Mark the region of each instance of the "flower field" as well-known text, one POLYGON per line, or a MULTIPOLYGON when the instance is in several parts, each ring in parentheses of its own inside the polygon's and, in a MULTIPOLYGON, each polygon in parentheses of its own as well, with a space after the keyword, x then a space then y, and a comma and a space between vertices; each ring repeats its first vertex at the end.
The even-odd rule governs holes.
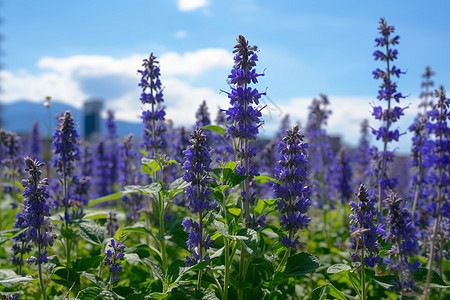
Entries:
POLYGON ((286 114, 274 139, 267 141, 259 138, 265 106, 260 98, 266 95, 258 85, 258 78, 265 76, 264 61, 258 61, 259 48, 239 34, 233 51, 234 63, 229 74, 224 74, 223 104, 215 120, 211 120, 206 99, 198 109, 195 123, 190 127, 175 127, 166 118, 163 83, 159 78, 164 69, 153 52, 137 68, 140 78, 135 89, 141 89, 142 136, 118 137, 113 111, 108 112, 107 133, 95 140, 84 140, 78 131, 79 121, 68 111, 58 113, 52 137, 41 137, 37 123, 27 136, 0 129, 0 299, 322 299, 448 299, 450 272, 450 157, 449 102, 444 87, 434 87, 432 68, 426 67, 423 77, 421 100, 419 114, 409 128, 399 128, 396 124, 408 107, 407 96, 401 92, 401 79, 407 72, 397 66, 399 37, 393 26, 380 18, 373 57, 379 64, 372 74, 379 90, 369 116, 379 127, 370 127, 367 120, 361 120, 361 134, 358 147, 334 149, 325 127, 331 113, 328 96, 322 94, 310 103, 306 124, 292 124, 286 114), (395 143, 407 131, 413 134, 408 170, 396 167, 395 143), (382 146, 370 145, 370 136, 382 146))

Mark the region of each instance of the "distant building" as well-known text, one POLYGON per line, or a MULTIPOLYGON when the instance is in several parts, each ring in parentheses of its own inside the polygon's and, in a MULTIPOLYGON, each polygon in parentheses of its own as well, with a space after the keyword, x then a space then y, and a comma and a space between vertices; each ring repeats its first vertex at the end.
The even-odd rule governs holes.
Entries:
POLYGON ((103 100, 99 99, 90 99, 85 101, 83 110, 84 114, 84 135, 85 139, 94 139, 100 135, 100 114, 103 107, 103 100))

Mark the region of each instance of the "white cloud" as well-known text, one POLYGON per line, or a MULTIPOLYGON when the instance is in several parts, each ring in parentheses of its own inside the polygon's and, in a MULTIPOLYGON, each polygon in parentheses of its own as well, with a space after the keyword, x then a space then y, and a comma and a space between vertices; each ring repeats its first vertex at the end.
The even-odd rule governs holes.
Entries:
POLYGON ((208 0, 178 0, 178 7, 180 11, 192 11, 206 6, 210 3, 209 2, 208 0))
POLYGON ((180 39, 182 39, 186 37, 187 36, 187 32, 183 30, 180 30, 178 31, 174 34, 175 38, 180 39))
MULTIPOLYGON (((343 143, 347 145, 356 146, 359 140, 361 123, 364 119, 368 119, 370 126, 377 127, 380 126, 373 117, 371 102, 380 105, 379 101, 375 102, 376 99, 368 97, 361 97, 349 96, 349 97, 329 95, 330 106, 329 107, 332 111, 326 127, 328 134, 340 136, 343 143)), ((265 116, 266 125, 265 130, 271 134, 277 131, 280 121, 285 114, 289 114, 292 125, 295 122, 300 121, 303 128, 306 126, 307 118, 312 98, 301 98, 291 98, 287 101, 279 103, 276 102, 272 103, 268 102, 268 109, 275 113, 270 117, 266 111, 265 116)), ((394 124, 392 128, 399 128, 401 132, 407 132, 407 128, 413 121, 418 112, 417 105, 410 105, 410 107, 404 111, 404 115, 399 122, 394 124)), ((411 135, 408 133, 401 137, 399 143, 392 143, 391 148, 399 147, 402 152, 408 152, 411 144, 411 135)), ((418 99, 408 99, 410 103, 418 103, 418 99)), ((381 146, 373 137, 372 143, 381 146)))
MULTIPOLYGON (((139 78, 137 70, 141 68, 142 59, 148 56, 135 54, 122 58, 114 58, 109 56, 93 55, 79 55, 63 58, 45 57, 39 60, 37 64, 42 71, 36 75, 23 70, 13 72, 5 70, 1 71, 1 75, 4 91, 1 98, 5 102, 12 102, 23 99, 27 99, 36 102, 43 102, 46 96, 50 96, 56 101, 61 101, 80 108, 85 100, 92 97, 106 97, 106 107, 115 110, 117 119, 138 122, 142 104, 139 100, 140 90, 137 85, 139 78)), ((159 57, 163 78, 164 91, 168 117, 174 119, 176 125, 180 122, 185 124, 192 123, 194 119, 195 111, 204 99, 208 100, 208 104, 214 116, 217 104, 222 97, 226 104, 226 97, 220 96, 217 91, 192 81, 197 76, 213 70, 224 69, 225 74, 233 63, 232 55, 223 49, 215 48, 206 48, 191 52, 181 53, 172 52, 164 53, 159 57), (192 87, 187 81, 195 83, 200 87, 192 87)))

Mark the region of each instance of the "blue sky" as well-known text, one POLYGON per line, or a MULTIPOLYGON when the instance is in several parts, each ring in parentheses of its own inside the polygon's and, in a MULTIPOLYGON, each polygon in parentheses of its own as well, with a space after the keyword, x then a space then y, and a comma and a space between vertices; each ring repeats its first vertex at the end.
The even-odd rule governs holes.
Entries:
MULTIPOLYGON (((193 123, 195 110, 203 99, 207 100, 213 117, 218 106, 228 108, 226 95, 219 93, 220 89, 227 89, 226 78, 232 65, 232 51, 237 35, 242 34, 260 49, 258 70, 266 74, 257 86, 261 90, 267 89, 268 97, 263 134, 270 135, 284 114, 289 113, 292 120, 306 121, 307 109, 312 98, 324 93, 329 96, 333 112, 327 130, 333 134, 340 134, 347 144, 354 145, 358 139, 360 121, 367 117, 375 127, 370 115, 371 103, 378 103, 376 96, 379 83, 371 77, 372 70, 383 65, 372 59, 379 18, 384 16, 388 23, 396 26, 396 33, 400 35, 399 58, 395 64, 408 72, 398 82, 399 91, 409 96, 402 104, 411 104, 404 122, 398 125, 404 131, 416 112, 421 76, 428 64, 436 72, 435 83, 450 87, 450 27, 448 20, 450 1, 261 1, 239 0, 217 1, 208 0, 128 1, 107 0, 48 1, 3 0, 0 14, 3 20, 0 30, 4 38, 2 42, 2 101, 7 103, 26 98, 38 102, 49 94, 56 100, 80 107, 86 98, 97 97, 104 98, 107 107, 116 110, 118 119, 137 121, 140 110, 137 70, 142 60, 152 52, 161 59, 162 80, 165 87, 167 117, 173 119, 176 125, 193 123)), ((404 136, 398 146, 402 152, 408 151, 410 136, 404 136)))

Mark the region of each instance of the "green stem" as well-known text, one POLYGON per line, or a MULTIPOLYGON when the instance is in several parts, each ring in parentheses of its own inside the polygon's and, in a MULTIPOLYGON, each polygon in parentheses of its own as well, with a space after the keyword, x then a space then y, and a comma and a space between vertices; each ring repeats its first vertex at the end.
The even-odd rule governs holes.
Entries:
POLYGON ((167 260, 165 239, 164 228, 164 211, 165 209, 164 204, 164 200, 160 198, 160 207, 159 224, 160 226, 159 231, 161 250, 161 256, 163 268, 167 269, 167 260))
MULTIPOLYGON (((239 279, 240 283, 246 282, 243 274, 244 273, 245 259, 245 251, 243 246, 243 242, 241 240, 240 264, 239 265, 239 279)), ((239 287, 238 292, 238 296, 239 300, 242 300, 244 291, 242 287, 239 287)))
POLYGON ((225 274, 223 290, 223 299, 226 300, 228 299, 228 288, 229 284, 230 266, 230 258, 228 238, 224 236, 225 256, 225 274))
POLYGON ((277 269, 276 268, 276 272, 280 272, 285 265, 289 256, 290 256, 290 252, 291 248, 287 248, 283 257, 277 269))
MULTIPOLYGON (((39 278, 40 283, 43 299, 46 300, 47 300, 47 298, 45 286, 43 280, 42 267, 41 263, 38 264, 39 278)), ((37 246, 38 244, 38 258, 41 251, 41 245, 38 241, 37 246)), ((39 227, 38 228, 38 237, 42 236, 41 235, 41 231, 39 227)))
POLYGON ((366 288, 365 277, 365 273, 364 254, 365 250, 364 239, 364 233, 362 236, 362 244, 361 263, 361 288, 362 290, 361 297, 362 295, 361 299, 364 300, 366 299, 366 288))

